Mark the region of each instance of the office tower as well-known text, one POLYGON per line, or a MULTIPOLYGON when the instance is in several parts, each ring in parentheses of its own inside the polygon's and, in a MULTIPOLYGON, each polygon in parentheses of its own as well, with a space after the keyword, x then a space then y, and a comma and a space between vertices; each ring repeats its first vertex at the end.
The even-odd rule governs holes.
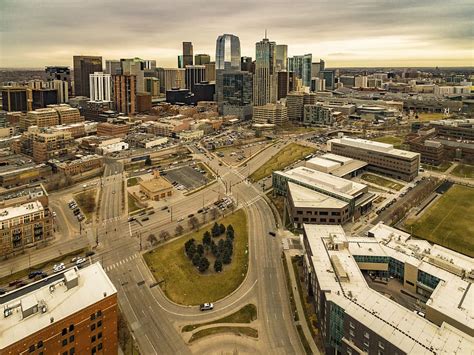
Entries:
POLYGON ((333 109, 331 108, 323 107, 323 103, 312 104, 304 105, 304 111, 303 124, 312 126, 315 125, 332 125, 334 122, 333 109))
POLYGON ((194 84, 194 103, 198 103, 200 101, 212 101, 214 100, 215 90, 215 83, 210 83, 206 81, 202 81, 204 82, 194 84))
POLYGON ((281 126, 288 121, 287 113, 287 109, 284 105, 278 104, 269 103, 262 106, 253 106, 253 119, 254 123, 263 124, 269 123, 274 125, 281 126))
POLYGON ((278 72, 277 73, 277 100, 288 97, 287 96, 288 92, 290 92, 290 73, 292 74, 291 72, 285 71, 280 71, 278 72))
POLYGON ((111 74, 106 74, 102 72, 96 72, 90 75, 90 101, 111 101, 111 90, 112 86, 111 79, 111 74))
POLYGON ((311 72, 312 70, 312 77, 318 77, 320 72, 323 70, 325 70, 325 64, 324 60, 320 59, 320 60, 321 61, 312 63, 311 68, 312 66, 311 72))
POLYGON ((144 92, 142 93, 137 93, 136 96, 136 111, 140 113, 144 113, 150 111, 152 107, 152 101, 151 96, 148 92, 144 92))
POLYGON ((65 104, 61 104, 59 105, 49 105, 48 108, 51 108, 55 110, 58 114, 59 120, 59 124, 64 125, 69 125, 75 123, 79 123, 84 121, 84 117, 82 117, 78 108, 74 108, 69 105, 65 104))
POLYGON ((209 82, 215 82, 216 80, 216 69, 215 62, 211 62, 209 63, 204 65, 205 67, 205 80, 209 82))
POLYGON ((194 92, 194 85, 203 81, 205 81, 205 66, 203 65, 188 65, 185 69, 185 86, 189 91, 194 92))
POLYGON ((195 65, 202 65, 209 64, 210 62, 210 56, 207 54, 196 54, 194 58, 195 58, 195 65))
POLYGON ((253 74, 243 71, 223 71, 221 75, 222 81, 222 85, 215 89, 221 91, 216 94, 219 98, 218 103, 218 110, 221 115, 235 115, 242 119, 248 119, 252 116, 253 86, 253 74))
POLYGON ((183 51, 183 68, 184 68, 188 65, 193 65, 193 47, 192 42, 184 42, 182 43, 183 51))
POLYGON ((144 60, 143 63, 144 61, 143 67, 144 65, 144 70, 153 71, 155 71, 156 67, 156 60, 144 60))
POLYGON ((1 88, 2 98, 2 110, 11 112, 16 111, 26 112, 32 110, 32 90, 28 88, 22 87, 18 87, 6 86, 1 88))
MULTIPOLYGON (((67 96, 64 102, 67 102, 67 97, 72 95, 71 77, 70 72, 70 68, 67 66, 48 66, 44 69, 47 75, 47 80, 48 82, 52 82, 56 80, 60 80, 67 83, 67 92, 68 90, 67 96)), ((59 84, 55 85, 59 87, 59 84)), ((61 95, 64 96, 66 95, 61 95)))
POLYGON ((135 114, 136 110, 136 75, 113 75, 114 98, 116 110, 127 115, 131 115, 135 114))
POLYGON ((312 54, 307 54, 299 56, 294 56, 288 59, 288 70, 294 72, 297 78, 301 78, 303 86, 309 87, 311 86, 311 82, 312 58, 312 54))
POLYGON ((325 91, 325 80, 318 77, 313 77, 311 81, 311 91, 314 92, 325 91))
POLYGON ((249 72, 253 74, 255 73, 255 66, 253 60, 252 62, 252 57, 243 56, 242 58, 241 56, 241 70, 249 72))
POLYGON ((287 66, 288 56, 287 57, 288 46, 283 44, 281 45, 276 45, 276 70, 279 71, 287 70, 287 66))
POLYGON ((326 87, 328 90, 332 90, 335 89, 335 71, 333 70, 328 70, 324 69, 326 70, 321 70, 319 74, 320 74, 320 78, 325 80, 326 87))
POLYGON ((35 126, 41 128, 54 126, 59 124, 59 116, 57 111, 52 108, 43 108, 32 111, 29 111, 26 116, 20 117, 19 125, 21 130, 27 130, 31 126, 35 126))
POLYGON ((183 57, 183 55, 178 55, 178 68, 182 69, 181 68, 185 69, 184 68, 183 57))
POLYGON ((145 77, 145 92, 149 93, 152 97, 157 96, 159 96, 160 92, 160 82, 158 78, 154 77, 145 77))
POLYGON ((355 84, 354 86, 358 88, 367 88, 368 84, 368 77, 366 76, 356 76, 355 79, 355 84))
POLYGON ((49 105, 58 103, 58 93, 56 89, 33 89, 32 92, 32 107, 33 109, 44 108, 49 105))
POLYGON ((185 88, 185 69, 179 68, 157 68, 157 72, 160 83, 160 92, 165 93, 173 88, 185 88))
POLYGON ((102 56, 74 56, 73 59, 74 83, 74 96, 88 96, 90 92, 89 79, 89 75, 95 72, 102 72, 102 56))
POLYGON ((262 106, 268 103, 275 103, 277 99, 277 86, 276 63, 276 46, 275 42, 271 42, 268 38, 265 38, 261 41, 256 43, 256 57, 255 68, 254 91, 253 97, 255 106, 262 106))
POLYGON ((57 99, 58 103, 67 103, 69 98, 69 86, 67 81, 60 80, 58 79, 53 79, 55 80, 48 81, 47 84, 47 88, 49 89, 53 89, 57 91, 57 99))
POLYGON ((218 37, 216 41, 216 70, 241 70, 240 63, 241 56, 240 51, 240 41, 238 37, 234 35, 230 34, 225 34, 218 37))
POLYGON ((304 106, 309 105, 316 104, 317 100, 317 96, 313 93, 309 93, 293 91, 293 92, 288 93, 286 100, 286 105, 288 109, 288 118, 290 121, 301 122, 303 121, 304 113, 304 106))
POLYGON ((132 58, 130 59, 121 59, 121 66, 123 75, 132 75, 136 77, 136 92, 145 92, 144 77, 144 73, 145 61, 139 58, 132 58))
MULTIPOLYGON (((82 268, 72 267, 16 290, 12 290, 3 304, 4 316, 2 327, 2 344, 0 348, 1 354, 118 354, 118 344, 117 318, 118 310, 117 291, 99 262, 82 268)), ((29 220, 36 230, 40 224, 36 222, 38 215, 46 214, 43 209, 34 204, 29 210, 27 204, 17 208, 21 211, 14 210, 8 215, 13 216, 24 210, 31 218, 15 217, 15 220, 29 220)))
POLYGON ((112 75, 122 74, 121 69, 121 64, 120 60, 106 60, 105 63, 105 73, 112 75))

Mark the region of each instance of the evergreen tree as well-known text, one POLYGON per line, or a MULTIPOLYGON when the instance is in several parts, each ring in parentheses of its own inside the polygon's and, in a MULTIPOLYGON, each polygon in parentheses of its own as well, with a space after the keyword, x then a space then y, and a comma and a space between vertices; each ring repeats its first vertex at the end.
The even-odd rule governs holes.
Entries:
POLYGON ((192 258, 192 262, 194 266, 198 266, 200 262, 201 258, 199 254, 200 253, 195 253, 192 258))
POLYGON ((199 264, 198 268, 200 272, 204 272, 209 268, 210 264, 207 258, 206 257, 202 257, 199 262, 199 264))
POLYGON ((220 234, 220 228, 216 221, 213 226, 211 232, 212 230, 212 236, 215 237, 219 236, 220 234))
POLYGON ((209 231, 206 231, 203 236, 203 237, 202 241, 204 245, 210 245, 211 243, 211 235, 209 231))
POLYGON ((216 259, 214 265, 214 271, 217 272, 221 272, 223 267, 223 265, 220 259, 216 259))

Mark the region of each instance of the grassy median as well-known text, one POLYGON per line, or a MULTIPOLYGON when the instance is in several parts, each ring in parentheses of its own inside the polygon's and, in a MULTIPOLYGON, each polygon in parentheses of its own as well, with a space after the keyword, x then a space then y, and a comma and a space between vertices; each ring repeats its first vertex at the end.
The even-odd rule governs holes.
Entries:
POLYGON ((446 192, 416 220, 407 220, 405 223, 406 230, 413 233, 416 236, 451 249, 474 258, 474 241, 472 237, 474 234, 474 225, 472 222, 472 216, 474 216, 474 188, 457 185, 455 185, 446 192))
POLYGON ((231 265, 226 265, 223 272, 201 275, 184 253, 184 243, 192 238, 200 242, 205 231, 212 229, 210 224, 197 231, 186 235, 170 243, 161 246, 156 249, 144 254, 145 261, 152 271, 153 275, 168 298, 174 302, 186 305, 196 305, 207 302, 213 302, 227 296, 241 284, 247 272, 248 262, 248 232, 246 215, 242 209, 217 221, 226 225, 232 224, 235 232, 234 249, 231 265))
POLYGON ((258 169, 250 175, 250 179, 254 181, 258 181, 267 176, 271 175, 273 171, 280 170, 312 153, 314 153, 315 149, 310 147, 304 146, 296 143, 292 143, 287 145, 283 148, 276 154, 272 157, 258 169))
POLYGON ((191 343, 204 337, 216 334, 228 333, 240 336, 243 335, 254 338, 258 338, 258 332, 256 329, 249 327, 224 326, 223 326, 208 328, 199 331, 193 334, 189 341, 191 343))

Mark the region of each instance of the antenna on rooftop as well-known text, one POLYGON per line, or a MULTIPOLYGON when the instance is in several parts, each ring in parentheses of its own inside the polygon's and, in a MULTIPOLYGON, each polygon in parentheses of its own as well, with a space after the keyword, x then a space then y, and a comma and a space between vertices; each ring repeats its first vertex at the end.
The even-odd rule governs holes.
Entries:
POLYGON ((267 39, 267 29, 265 29, 265 39, 267 39))

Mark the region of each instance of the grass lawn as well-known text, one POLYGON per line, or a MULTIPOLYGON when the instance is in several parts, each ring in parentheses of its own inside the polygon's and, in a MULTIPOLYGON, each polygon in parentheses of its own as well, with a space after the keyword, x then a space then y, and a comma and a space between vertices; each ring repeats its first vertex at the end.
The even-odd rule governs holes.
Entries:
POLYGON ((42 270, 48 273, 50 273, 53 266, 63 261, 66 265, 70 262, 70 258, 77 256, 83 253, 89 249, 82 248, 77 250, 76 250, 69 253, 50 260, 43 263, 32 266, 29 270, 28 268, 0 278, 0 285, 8 284, 11 281, 27 277, 30 271, 38 270, 42 270))
POLYGON ((361 176, 361 179, 374 184, 394 190, 398 191, 403 188, 403 184, 398 183, 372 174, 366 173, 361 176))
POLYGON ((208 328, 199 331, 193 334, 189 341, 191 343, 197 340, 210 335, 224 333, 229 333, 237 335, 243 335, 254 338, 258 338, 258 332, 256 329, 248 327, 224 326, 220 326, 218 327, 208 328))
POLYGON ((291 143, 283 148, 276 154, 272 157, 258 169, 250 175, 250 179, 254 181, 258 181, 263 178, 270 175, 273 171, 280 170, 302 158, 312 153, 314 153, 315 149, 310 147, 303 146, 299 144, 295 143, 291 143))
POLYGON ((391 144, 396 148, 398 149, 403 143, 404 142, 404 138, 403 137, 391 136, 381 136, 383 137, 378 137, 373 139, 373 141, 384 143, 391 144))
POLYGON ((451 173, 453 175, 458 177, 467 178, 474 178, 474 165, 460 164, 459 165, 455 167, 451 173))
POLYGON ((183 327, 182 332, 188 332, 203 326, 220 323, 250 323, 256 319, 257 319, 257 310, 256 306, 252 304, 248 304, 230 315, 220 319, 210 322, 197 324, 187 325, 183 327))
POLYGON ((163 281, 160 286, 168 298, 174 302, 187 305, 196 305, 207 302, 213 302, 227 296, 241 284, 247 272, 248 262, 248 233, 246 216, 243 210, 238 211, 217 221, 226 225, 232 224, 235 232, 234 245, 234 250, 231 264, 225 265, 223 272, 201 275, 184 253, 184 245, 186 241, 192 238, 200 242, 205 231, 211 229, 211 225, 206 226, 197 231, 186 235, 172 242, 159 247, 143 255, 157 281, 163 281))
POLYGON ((437 166, 435 165, 425 164, 421 164, 422 167, 427 170, 439 172, 444 172, 453 164, 450 162, 442 162, 441 164, 437 166))
POLYGON ((73 196, 78 205, 83 213, 87 219, 91 219, 92 214, 96 211, 96 196, 97 190, 93 189, 91 189, 78 193, 73 196))
POLYGON ((142 208, 134 196, 132 196, 129 192, 128 194, 128 211, 129 213, 142 209, 142 208))
POLYGON ((127 187, 131 187, 137 185, 139 182, 139 178, 135 177, 134 177, 127 179, 127 187))
POLYGON ((440 120, 442 119, 449 118, 449 116, 445 116, 444 113, 419 113, 418 116, 419 117, 415 120, 422 121, 440 120))
POLYGON ((416 236, 451 249, 474 258, 474 240, 472 237, 474 234, 474 225, 472 222, 472 216, 474 216, 474 188, 467 187, 459 185, 454 185, 446 192, 416 220, 407 220, 405 223, 406 230, 413 233, 416 236))

